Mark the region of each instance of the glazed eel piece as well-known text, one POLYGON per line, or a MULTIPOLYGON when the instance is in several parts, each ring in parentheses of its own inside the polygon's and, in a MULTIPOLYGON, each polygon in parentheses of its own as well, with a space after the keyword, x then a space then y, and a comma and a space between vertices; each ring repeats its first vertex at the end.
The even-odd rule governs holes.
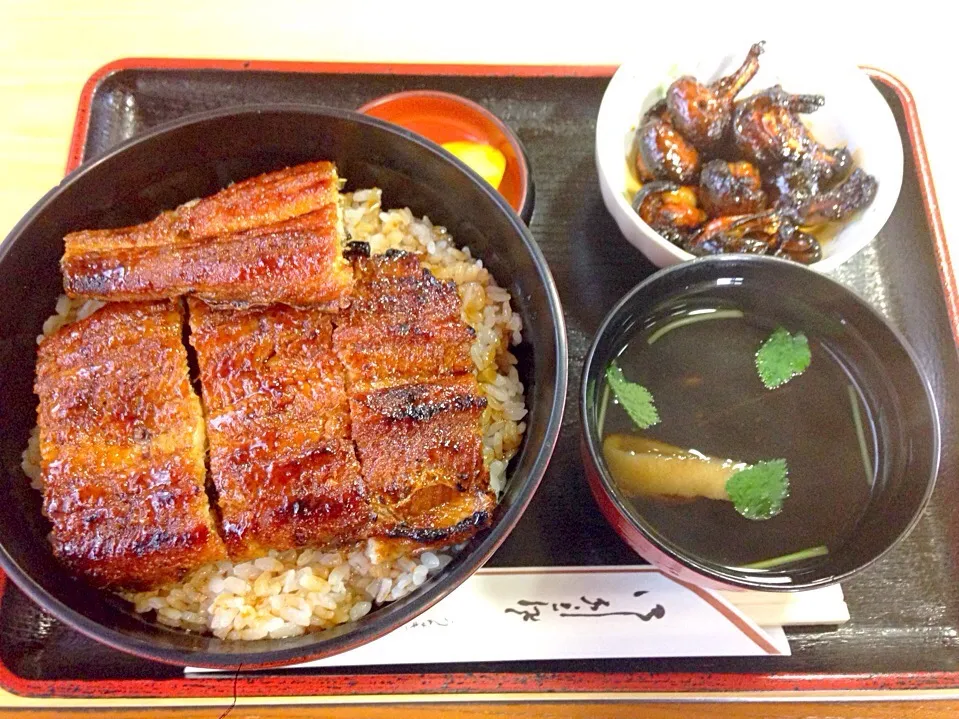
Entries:
POLYGON ((440 546, 465 540, 489 522, 495 501, 489 487, 489 473, 483 462, 480 420, 487 403, 478 386, 470 353, 474 332, 461 318, 462 303, 454 283, 438 281, 411 253, 392 251, 372 257, 360 257, 353 261, 356 281, 351 305, 337 320, 333 346, 344 365, 351 412, 352 434, 376 519, 371 536, 381 539, 384 553, 416 547, 440 546))
POLYGON ((191 343, 197 351, 210 451, 210 473, 215 486, 223 536, 231 558, 238 561, 264 555, 268 551, 355 541, 366 535, 373 518, 350 433, 350 410, 344 384, 344 372, 332 349, 331 316, 317 309, 298 309, 280 305, 235 311, 208 308, 203 302, 190 299, 191 343))
POLYGON ((184 343, 182 305, 168 302, 108 304, 89 317, 64 327, 41 345, 38 367, 42 466, 55 552, 67 565, 99 586, 143 590, 181 579, 190 569, 226 555, 239 562, 275 550, 348 543, 373 536, 380 555, 462 542, 489 523, 495 502, 483 458, 480 421, 487 404, 478 386, 469 354, 474 332, 460 318, 461 304, 455 284, 438 281, 412 254, 392 253, 357 260, 358 289, 349 308, 335 319, 324 311, 279 305, 238 309, 216 308, 191 297, 189 342, 197 352, 203 408, 190 387, 184 343), (213 517, 204 490, 204 446, 207 439, 215 505, 213 517))
POLYGON ((192 294, 210 302, 260 305, 280 302, 296 305, 335 305, 349 292, 353 281, 350 263, 342 257, 343 231, 339 201, 339 179, 333 163, 321 161, 283 169, 238 182, 211 196, 192 201, 140 225, 109 230, 86 230, 66 235, 61 267, 66 293, 72 297, 106 300, 154 300, 192 294))
POLYGON ((101 588, 146 589, 180 579, 192 569, 225 556, 205 494, 205 434, 201 405, 189 381, 186 349, 181 341, 184 319, 181 305, 165 301, 152 303, 111 303, 84 319, 63 327, 40 344, 35 389, 39 399, 38 418, 45 513, 52 524, 51 540, 56 557, 71 569, 101 588))

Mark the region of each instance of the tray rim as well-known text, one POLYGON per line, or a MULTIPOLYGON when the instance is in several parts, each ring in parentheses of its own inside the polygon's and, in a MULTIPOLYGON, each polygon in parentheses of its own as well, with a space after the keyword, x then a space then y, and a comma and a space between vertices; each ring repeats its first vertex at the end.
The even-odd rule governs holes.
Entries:
MULTIPOLYGON (((298 698, 329 702, 438 700, 509 701, 612 699, 749 701, 789 698, 816 700, 915 700, 959 698, 959 671, 835 674, 804 672, 717 673, 707 672, 483 672, 288 674, 223 674, 163 679, 39 680, 20 677, 0 660, 0 689, 20 697, 105 700, 126 698, 133 699, 243 698, 248 701, 298 698)), ((81 162, 90 121, 91 102, 102 83, 111 75, 126 70, 214 70, 240 72, 287 72, 317 74, 383 74, 481 77, 611 77, 617 65, 542 65, 346 62, 128 57, 107 63, 92 74, 81 89, 65 172, 72 172, 81 162)), ((931 232, 954 343, 959 345, 959 293, 914 98, 908 87, 893 74, 873 66, 860 66, 871 77, 893 89, 903 107, 908 138, 912 148, 924 209, 931 232)), ((6 577, 0 572, 0 599, 6 587, 6 577)))

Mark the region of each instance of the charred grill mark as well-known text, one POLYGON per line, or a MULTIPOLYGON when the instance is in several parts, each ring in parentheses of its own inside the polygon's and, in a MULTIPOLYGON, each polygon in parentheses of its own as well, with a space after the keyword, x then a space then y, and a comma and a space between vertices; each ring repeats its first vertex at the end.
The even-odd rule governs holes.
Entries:
POLYGON ((429 399, 433 389, 425 384, 392 388, 368 395, 363 400, 367 407, 382 416, 395 421, 410 420, 425 422, 442 413, 450 411, 459 412, 485 409, 487 402, 486 398, 478 395, 463 393, 457 393, 441 399, 429 399))
POLYGON ((371 255, 371 249, 369 243, 364 241, 350 241, 347 242, 343 251, 343 257, 350 261, 363 258, 369 258, 371 255))
POLYGON ((421 527, 414 527, 402 522, 389 529, 386 536, 396 539, 407 539, 426 544, 434 544, 452 540, 465 534, 470 535, 488 526, 491 520, 490 512, 483 510, 474 513, 470 516, 450 527, 443 528, 421 527))
POLYGON ((94 258, 90 258, 83 269, 91 274, 80 276, 75 276, 65 281, 65 289, 71 294, 79 296, 86 295, 99 295, 111 291, 117 282, 118 274, 122 276, 122 268, 117 267, 115 262, 112 267, 100 267, 94 258))

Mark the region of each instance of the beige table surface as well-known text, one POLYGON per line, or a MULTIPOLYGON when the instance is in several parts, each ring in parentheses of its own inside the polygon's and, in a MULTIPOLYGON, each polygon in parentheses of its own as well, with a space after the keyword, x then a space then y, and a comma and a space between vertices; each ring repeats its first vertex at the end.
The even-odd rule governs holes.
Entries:
MULTIPOLYGON (((119 57, 146 56, 317 60, 593 64, 614 64, 643 53, 681 52, 696 45, 698 39, 720 34, 736 47, 764 38, 773 43, 779 34, 810 39, 810 53, 823 48, 839 51, 856 62, 889 70, 909 85, 916 97, 948 236, 959 242, 959 212, 949 205, 959 185, 955 170, 956 74, 954 24, 927 2, 870 3, 867 10, 846 7, 839 2, 765 3, 751 11, 744 2, 710 3, 699 9, 696 3, 590 2, 570 5, 494 0, 480 2, 323 2, 168 0, 164 2, 0 0, 0 236, 4 235, 30 206, 62 176, 78 96, 85 79, 99 67, 119 57)), ((925 709, 868 708, 862 704, 832 709, 742 709, 702 708, 701 716, 959 716, 959 705, 925 705, 925 709)), ((539 716, 566 716, 571 714, 550 704, 537 710, 539 716)), ((575 710, 577 716, 613 716, 609 709, 575 710)), ((662 706, 655 716, 688 715, 662 706)), ((448 715, 437 708, 431 715, 448 715)))
POLYGON ((568 11, 559 3, 488 0, 479 3, 379 1, 325 2, 167 0, 163 2, 89 0, 0 0, 0 233, 5 234, 19 218, 61 176, 78 95, 85 79, 101 65, 124 56, 180 56, 258 59, 614 64, 643 53, 681 52, 703 38, 720 34, 734 47, 762 38, 774 43, 777 36, 808 37, 811 53, 825 47, 863 64, 876 65, 900 77, 915 93, 948 234, 959 243, 959 212, 948 203, 959 187, 956 171, 956 49, 953 24, 928 2, 900 2, 888 8, 878 1, 857 9, 835 0, 759 5, 751 12, 745 2, 707 3, 698 11, 696 3, 604 2, 574 3, 568 11))

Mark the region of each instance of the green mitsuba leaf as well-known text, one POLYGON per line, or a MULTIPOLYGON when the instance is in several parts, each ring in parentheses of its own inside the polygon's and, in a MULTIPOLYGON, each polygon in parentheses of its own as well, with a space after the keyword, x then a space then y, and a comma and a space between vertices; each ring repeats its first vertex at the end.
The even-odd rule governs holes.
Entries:
POLYGON ((784 500, 789 496, 788 468, 784 458, 756 463, 733 474, 726 483, 726 491, 737 512, 749 519, 758 520, 768 519, 780 513, 782 509, 784 500))
POLYGON ((625 377, 622 370, 614 360, 606 369, 606 379, 617 400, 637 426, 641 429, 645 429, 660 422, 660 418, 654 404, 652 394, 640 384, 628 381, 625 377))
POLYGON ((778 327, 757 351, 755 361, 759 377, 767 389, 778 388, 805 371, 811 363, 811 353, 806 336, 802 333, 790 334, 784 327, 778 327))

